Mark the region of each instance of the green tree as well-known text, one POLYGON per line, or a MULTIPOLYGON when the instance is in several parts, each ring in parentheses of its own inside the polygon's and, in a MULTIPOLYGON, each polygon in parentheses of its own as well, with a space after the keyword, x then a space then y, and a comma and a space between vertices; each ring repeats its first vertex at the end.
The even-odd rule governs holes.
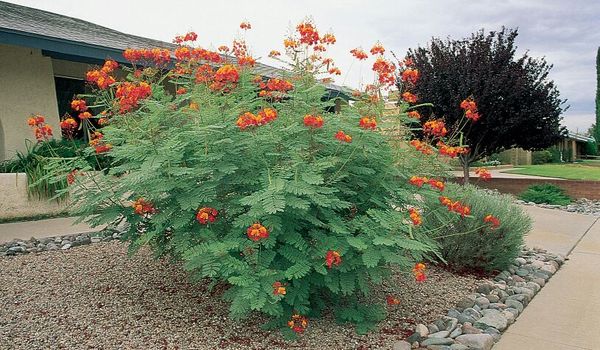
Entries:
POLYGON ((462 130, 462 140, 469 146, 471 151, 460 158, 465 174, 465 182, 468 182, 469 165, 476 160, 508 148, 519 147, 526 149, 539 149, 548 147, 556 142, 564 129, 559 125, 564 101, 560 99, 559 92, 553 81, 547 79, 552 66, 542 58, 538 59, 531 57, 526 53, 517 57, 515 41, 518 34, 516 29, 503 28, 499 31, 486 33, 482 30, 475 33, 469 38, 458 40, 443 40, 434 38, 428 46, 409 50, 407 56, 412 59, 421 76, 415 87, 415 91, 421 100, 431 102, 434 106, 421 108, 422 115, 432 114, 445 119, 447 125, 457 129, 464 112, 459 105, 462 99, 472 96, 477 103, 481 119, 462 130))

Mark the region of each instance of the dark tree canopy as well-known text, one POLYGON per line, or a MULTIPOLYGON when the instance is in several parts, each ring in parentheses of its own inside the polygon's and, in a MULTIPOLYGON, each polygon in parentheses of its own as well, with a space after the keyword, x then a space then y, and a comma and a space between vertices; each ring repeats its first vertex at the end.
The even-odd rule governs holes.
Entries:
POLYGON ((407 56, 411 58, 420 73, 420 79, 416 85, 415 90, 421 101, 431 102, 433 106, 430 110, 438 117, 443 117, 449 126, 455 125, 464 116, 459 104, 464 99, 472 95, 477 104, 482 118, 474 123, 468 123, 464 130, 464 141, 471 149, 470 154, 462 160, 466 168, 473 161, 496 152, 513 147, 521 147, 525 149, 536 149, 548 147, 556 142, 564 130, 560 125, 563 102, 553 81, 548 79, 548 74, 552 66, 543 59, 532 58, 526 53, 520 57, 516 57, 515 39, 518 34, 516 29, 503 28, 499 31, 487 33, 482 30, 463 40, 447 40, 433 39, 429 46, 409 50, 407 56))

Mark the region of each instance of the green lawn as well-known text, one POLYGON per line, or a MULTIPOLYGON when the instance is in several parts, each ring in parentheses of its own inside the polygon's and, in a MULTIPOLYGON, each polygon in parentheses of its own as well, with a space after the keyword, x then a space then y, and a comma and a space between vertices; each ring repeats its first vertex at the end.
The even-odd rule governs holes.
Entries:
POLYGON ((541 176, 580 180, 600 180, 600 161, 584 161, 583 163, 549 164, 537 165, 517 166, 522 169, 509 170, 503 172, 519 174, 538 176, 541 176))

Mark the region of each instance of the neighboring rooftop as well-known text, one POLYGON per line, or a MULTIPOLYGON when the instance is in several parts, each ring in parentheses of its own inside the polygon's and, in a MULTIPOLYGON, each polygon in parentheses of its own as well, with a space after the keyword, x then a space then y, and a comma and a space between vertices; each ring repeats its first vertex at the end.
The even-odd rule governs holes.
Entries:
MULTIPOLYGON (((127 62, 122 56, 122 51, 127 48, 147 48, 156 47, 172 49, 176 48, 174 44, 121 32, 79 19, 33 8, 0 1, 0 43, 42 49, 45 55, 56 58, 91 63, 96 63, 109 57, 123 63, 127 62)), ((281 76, 286 70, 257 62, 254 68, 257 73, 267 77, 281 76)), ((330 96, 337 93, 348 99, 350 89, 333 84, 325 84, 330 96)))

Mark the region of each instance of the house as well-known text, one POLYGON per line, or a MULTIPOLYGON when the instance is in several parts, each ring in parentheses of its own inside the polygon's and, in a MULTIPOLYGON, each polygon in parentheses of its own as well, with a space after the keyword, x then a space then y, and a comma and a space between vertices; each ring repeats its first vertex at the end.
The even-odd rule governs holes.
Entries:
POLYGON ((582 155, 586 155, 586 148, 588 143, 595 143, 595 138, 568 131, 568 133, 556 144, 556 148, 561 152, 561 161, 573 161, 581 159, 582 155))
MULTIPOLYGON (((74 95, 85 92, 86 86, 84 79, 85 73, 93 67, 102 64, 107 57, 123 64, 128 64, 121 53, 127 48, 150 48, 154 47, 174 49, 175 45, 169 43, 124 33, 79 19, 0 1, 0 161, 13 157, 16 151, 25 151, 25 140, 34 138, 25 120, 32 114, 40 114, 46 116, 47 121, 55 131, 55 136, 60 137, 59 118, 69 110, 69 104, 74 95)), ((351 98, 346 89, 333 84, 326 84, 327 92, 325 98, 336 99, 339 107, 340 98, 347 100, 351 98)), ((284 71, 258 62, 254 68, 256 73, 266 77, 280 77, 284 71)))

